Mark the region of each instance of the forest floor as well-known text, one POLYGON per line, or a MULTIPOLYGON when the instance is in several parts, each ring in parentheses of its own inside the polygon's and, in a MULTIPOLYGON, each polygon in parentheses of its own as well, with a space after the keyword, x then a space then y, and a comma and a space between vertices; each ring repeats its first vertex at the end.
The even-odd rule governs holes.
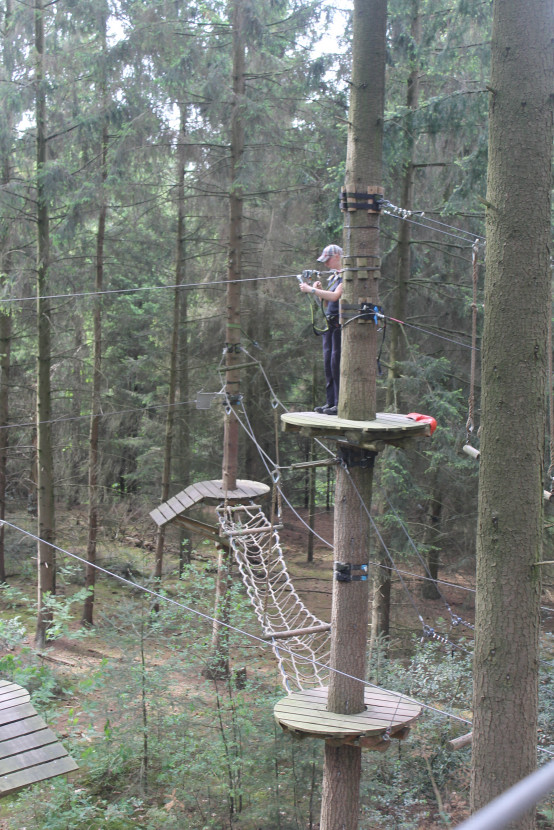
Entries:
MULTIPOLYGON (((435 600, 423 598, 421 590, 421 565, 412 561, 399 564, 404 573, 401 580, 398 576, 393 577, 392 597, 391 642, 397 654, 408 653, 410 640, 421 633, 421 617, 426 624, 446 635, 454 642, 459 635, 467 634, 463 627, 449 628, 447 606, 469 625, 474 623, 474 578, 471 559, 464 560, 463 567, 455 556, 443 555, 440 576, 448 584, 440 587, 444 597, 435 600)), ((307 561, 308 529, 289 511, 285 511, 280 535, 293 584, 304 603, 315 616, 326 621, 330 620, 332 583, 332 549, 316 538, 312 562, 307 561)), ((107 660, 121 659, 121 650, 99 630, 80 640, 65 635, 54 641, 42 658, 70 681, 73 689, 78 691, 80 678, 92 675, 107 660)), ((109 571, 116 564, 116 571, 125 575, 130 566, 139 582, 148 577, 153 563, 153 533, 150 524, 137 520, 132 527, 119 528, 117 538, 108 545, 110 553, 103 556, 102 563, 109 571)), ((86 517, 77 510, 63 516, 63 525, 67 550, 76 550, 82 555, 82 537, 86 517)), ((106 616, 110 614, 109 602, 116 604, 127 587, 102 577, 98 584, 98 603, 106 616)), ((62 740, 70 734, 72 714, 79 703, 75 690, 56 716, 56 730, 62 740)), ((445 805, 454 826, 468 815, 467 797, 453 791, 446 798, 445 805)), ((315 531, 324 540, 333 540, 333 510, 317 512, 315 531)), ((33 574, 28 570, 10 575, 9 584, 29 594, 34 591, 33 574)), ((418 823, 418 830, 438 830, 446 825, 435 807, 428 818, 418 823)), ((176 545, 170 536, 167 547, 166 562, 169 577, 168 586, 174 575, 178 558, 176 545)), ((215 561, 213 544, 198 548, 192 558, 215 561)), ((274 655, 257 649, 257 669, 263 672, 264 662, 269 667, 274 655)), ((8 818, 0 804, 0 830, 19 830, 8 818)), ((554 631, 554 614, 545 613, 543 622, 547 631, 554 631)), ((197 673, 183 679, 183 683, 193 687, 197 680, 197 673)), ((30 633, 22 645, 33 646, 33 637, 30 633)), ((75 619, 69 624, 72 631, 79 627, 79 621, 75 619)), ((554 598, 547 592, 544 599, 552 604, 554 598)), ((28 617, 28 632, 32 631, 32 616, 28 617)), ((299 510, 300 517, 306 519, 306 511, 299 510)), ((5 616, 7 609, 0 607, 1 616, 5 616)), ((28 520, 27 525, 31 529, 33 520, 28 520)))

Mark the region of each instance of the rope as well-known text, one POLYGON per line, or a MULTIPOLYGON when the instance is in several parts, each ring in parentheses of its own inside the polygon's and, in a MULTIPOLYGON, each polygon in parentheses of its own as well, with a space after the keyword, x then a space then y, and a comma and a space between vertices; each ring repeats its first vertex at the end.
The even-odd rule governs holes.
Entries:
POLYGON ((320 688, 327 685, 329 673, 321 669, 320 662, 328 662, 330 650, 330 629, 295 634, 286 638, 292 645, 291 649, 283 649, 279 642, 280 638, 271 635, 287 635, 291 632, 319 628, 327 625, 309 611, 296 592, 289 575, 277 532, 258 505, 251 504, 232 508, 223 506, 216 508, 222 534, 227 536, 248 595, 266 638, 270 637, 286 691, 320 688))
POLYGON ((466 424, 466 443, 470 444, 470 439, 474 429, 474 411, 475 397, 474 390, 475 384, 476 362, 477 322, 477 300, 478 262, 477 258, 478 254, 479 242, 477 238, 473 244, 472 253, 472 262, 473 266, 472 271, 473 292, 472 311, 472 342, 469 397, 468 404, 468 418, 466 424))

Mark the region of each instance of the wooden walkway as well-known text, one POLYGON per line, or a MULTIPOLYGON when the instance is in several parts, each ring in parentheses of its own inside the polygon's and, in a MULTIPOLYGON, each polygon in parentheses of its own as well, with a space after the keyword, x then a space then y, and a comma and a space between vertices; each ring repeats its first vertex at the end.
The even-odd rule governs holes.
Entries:
POLYGON ((358 447, 376 451, 383 449, 385 444, 403 445, 408 439, 418 437, 429 437, 432 433, 432 428, 429 422, 416 420, 405 415, 390 413, 377 413, 376 419, 368 421, 357 421, 311 412, 290 412, 281 415, 282 429, 286 432, 298 432, 309 437, 336 440, 358 447))
POLYGON ((26 690, 16 684, 0 680, 0 798, 31 784, 76 770, 78 766, 29 702, 30 696, 26 690))
POLYGON ((380 748, 381 741, 363 740, 376 737, 380 738, 388 731, 391 737, 403 738, 407 733, 407 728, 420 714, 421 708, 418 704, 399 694, 378 688, 366 687, 364 694, 365 711, 355 715, 338 714, 327 711, 327 688, 314 689, 295 692, 278 702, 274 708, 274 717, 284 730, 303 737, 308 736, 321 738, 337 744, 344 743, 357 743, 368 748, 380 748))
MULTIPOLYGON (((236 480, 237 488, 231 491, 224 491, 222 480, 209 480, 190 485, 179 493, 153 510, 149 514, 156 524, 160 527, 172 522, 182 523, 189 526, 190 520, 184 515, 187 510, 197 504, 204 502, 217 505, 223 502, 238 503, 259 498, 269 493, 270 487, 262 483, 246 480, 236 480)), ((188 528, 210 536, 209 530, 216 531, 215 527, 192 520, 196 527, 188 528)))

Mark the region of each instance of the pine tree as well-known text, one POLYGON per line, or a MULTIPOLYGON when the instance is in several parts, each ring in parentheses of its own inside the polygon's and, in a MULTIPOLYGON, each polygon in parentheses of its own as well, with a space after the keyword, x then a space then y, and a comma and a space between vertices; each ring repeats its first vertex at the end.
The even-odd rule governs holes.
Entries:
MULTIPOLYGON (((476 810, 532 771, 536 766, 540 573, 542 553, 543 466, 548 319, 551 307, 550 260, 549 256, 553 125, 551 82, 554 70, 552 48, 552 8, 549 0, 531 0, 523 6, 514 0, 494 1, 493 10, 487 209, 487 265, 485 289, 485 322, 482 353, 482 428, 477 549, 476 622, 474 669, 474 731, 472 761, 472 805, 476 810)), ((531 830, 535 825, 532 811, 513 825, 520 830, 531 830)))

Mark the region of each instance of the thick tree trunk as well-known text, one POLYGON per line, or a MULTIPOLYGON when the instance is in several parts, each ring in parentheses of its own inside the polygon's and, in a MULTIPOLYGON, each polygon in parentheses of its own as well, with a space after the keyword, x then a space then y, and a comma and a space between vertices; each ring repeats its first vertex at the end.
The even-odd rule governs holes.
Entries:
MULTIPOLYGON (((224 491, 235 490, 238 470, 239 424, 233 408, 238 404, 240 376, 240 370, 234 367, 241 363, 240 346, 241 323, 240 306, 240 285, 242 262, 242 230, 243 208, 242 187, 238 180, 241 171, 244 149, 244 129, 241 110, 243 106, 245 90, 245 54, 244 9, 243 0, 234 0, 232 25, 233 39, 233 103, 231 117, 231 172, 229 244, 229 263, 227 283, 226 350, 226 378, 225 393, 228 400, 224 426, 224 451, 222 477, 224 491)), ((229 669, 227 630, 214 622, 212 637, 210 665, 210 676, 227 676, 229 669)), ((220 553, 218 560, 218 571, 214 613, 215 620, 227 619, 228 613, 227 583, 230 563, 228 553, 220 553)))
MULTIPOLYGON (((404 133, 406 158, 404 166, 404 176, 401 206, 407 210, 413 210, 415 137, 414 130, 414 114, 418 107, 419 93, 419 49, 421 38, 420 0, 411 0, 411 41, 409 50, 412 66, 407 83, 405 129, 404 133)), ((408 285, 411 274, 411 224, 401 220, 398 244, 398 260, 393 310, 394 317, 398 320, 405 321, 407 306, 408 285)), ((399 363, 405 359, 405 343, 402 330, 398 324, 394 324, 391 331, 390 342, 390 367, 388 373, 388 380, 386 400, 387 410, 394 406, 402 410, 401 396, 396 393, 395 380, 401 375, 399 363)))
MULTIPOLYGON (((10 314, 0 313, 0 520, 4 522, 6 511, 7 472, 7 454, 9 435, 8 425, 9 421, 9 387, 12 319, 10 314)), ((6 582, 4 535, 4 525, 3 522, 0 526, 0 583, 6 582)))
POLYGON ((242 167, 244 150, 244 130, 242 110, 245 91, 245 44, 243 0, 234 0, 232 25, 233 37, 233 100, 231 118, 231 136, 229 254, 227 293, 226 362, 226 384, 225 388, 228 404, 224 428, 223 489, 228 490, 235 489, 238 469, 238 451, 239 425, 233 409, 238 402, 240 383, 240 370, 233 368, 241 362, 240 349, 241 320, 240 309, 240 285, 242 262, 242 236, 243 202, 242 187, 238 181, 242 167))
MULTIPOLYGON (((354 0, 352 76, 345 183, 347 209, 350 203, 350 193, 363 194, 379 192, 382 175, 382 152, 387 0, 354 0)), ((333 583, 331 666, 339 672, 331 671, 328 694, 328 709, 333 712, 353 714, 363 710, 368 621, 368 581, 341 582, 335 579, 333 583), (345 677, 342 672, 360 680, 345 677)), ((369 516, 373 476, 372 466, 355 466, 367 454, 354 451, 353 456, 345 460, 346 468, 338 467, 335 502, 335 557, 337 562, 368 566, 369 557, 369 516)), ((372 322, 354 323, 343 327, 339 416, 361 420, 374 418, 376 409, 376 330, 372 322)), ((369 213, 366 208, 345 211, 342 306, 358 306, 362 300, 378 304, 379 234, 378 213, 369 213)), ((354 830, 358 827, 361 749, 356 747, 326 747, 324 767, 321 830, 354 830)))
POLYGON ((49 244, 49 221, 47 196, 44 186, 44 171, 47 150, 45 81, 44 74, 44 14, 42 0, 35 0, 35 74, 36 96, 36 166, 37 188, 37 351, 38 357, 37 380, 37 471, 38 543, 38 609, 36 633, 36 646, 40 649, 45 647, 47 630, 51 620, 51 613, 44 603, 45 594, 55 593, 55 559, 53 546, 54 540, 54 492, 53 459, 51 435, 51 390, 50 381, 51 359, 51 330, 49 301, 45 296, 48 292, 49 244))
MULTIPOLYGON (((552 52, 552 0, 529 0, 524 5, 516 0, 494 0, 493 15, 488 187, 487 192, 487 239, 484 330, 482 352, 482 428, 478 519, 476 619, 474 670, 474 717, 472 767, 472 807, 476 810, 532 771, 536 763, 540 570, 536 565, 542 551, 542 479, 545 421, 546 346, 550 308, 550 216, 551 158, 553 137, 551 83, 554 72, 552 52)), ((529 830, 535 825, 532 813, 512 825, 520 830, 529 830)))
MULTIPOLYGON (((5 519, 7 480, 7 453, 9 438, 9 387, 12 321, 11 313, 3 310, 0 314, 0 521, 5 519)), ((0 162, 2 184, 6 189, 11 179, 12 156, 11 149, 11 140, 13 125, 13 116, 9 102, 3 112, 6 141, 0 144, 1 156, 0 162)), ((3 24, 3 67, 5 80, 9 82, 13 76, 13 58, 12 53, 13 21, 11 0, 6 0, 3 24)), ((6 222, 0 232, 1 243, 0 254, 0 274, 10 277, 12 270, 12 263, 9 225, 6 222)), ((0 582, 6 582, 5 558, 5 528, 3 522, 0 526, 0 582)))

